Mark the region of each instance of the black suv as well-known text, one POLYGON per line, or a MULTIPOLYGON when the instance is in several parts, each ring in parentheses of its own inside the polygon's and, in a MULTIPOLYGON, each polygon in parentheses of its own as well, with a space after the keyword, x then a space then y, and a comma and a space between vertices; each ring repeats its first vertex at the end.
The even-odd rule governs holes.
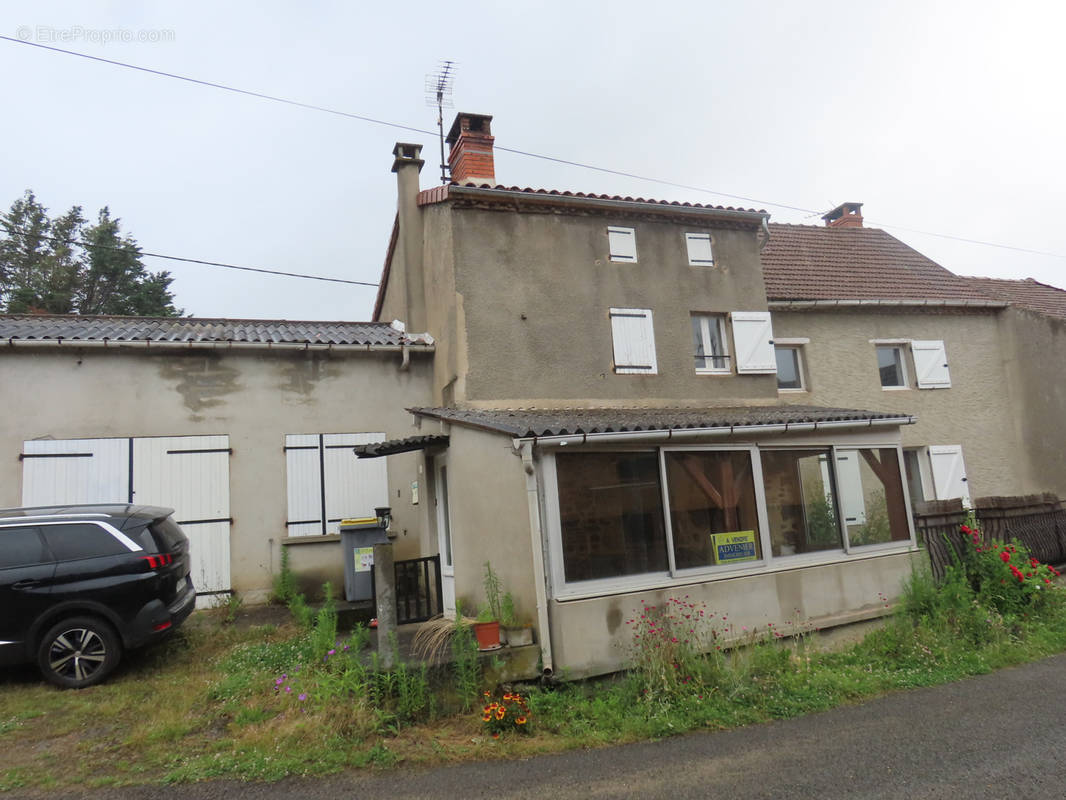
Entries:
POLYGON ((190 576, 189 541, 166 508, 128 505, 86 505, 9 509, 0 509, 0 665, 36 662, 45 679, 63 688, 81 688, 100 682, 116 667, 124 651, 165 637, 187 618, 195 607, 195 592, 190 576))

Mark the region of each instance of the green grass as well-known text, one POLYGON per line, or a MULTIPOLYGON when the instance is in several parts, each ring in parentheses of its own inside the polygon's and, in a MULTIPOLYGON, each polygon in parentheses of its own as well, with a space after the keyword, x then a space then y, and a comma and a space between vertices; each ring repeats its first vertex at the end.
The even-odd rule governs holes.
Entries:
POLYGON ((1066 610, 1061 589, 1041 597, 1041 608, 1025 616, 998 613, 979 603, 978 593, 957 575, 938 589, 921 577, 907 587, 899 612, 859 643, 833 653, 818 650, 816 632, 783 639, 750 639, 747 646, 702 656, 693 651, 674 650, 666 660, 648 657, 631 673, 526 691, 531 712, 530 735, 490 739, 482 728, 480 700, 456 693, 456 684, 469 685, 476 676, 404 666, 385 674, 354 655, 367 644, 365 629, 334 640, 333 620, 242 629, 223 614, 199 619, 165 645, 131 659, 108 683, 78 692, 60 692, 36 680, 28 670, 0 675, 0 747, 5 753, 0 789, 102 787, 147 783, 176 783, 216 778, 267 780, 328 774, 346 769, 386 769, 401 765, 427 765, 486 758, 513 758, 573 748, 659 738, 699 729, 719 729, 806 714, 900 690, 943 683, 1066 651, 1066 610))

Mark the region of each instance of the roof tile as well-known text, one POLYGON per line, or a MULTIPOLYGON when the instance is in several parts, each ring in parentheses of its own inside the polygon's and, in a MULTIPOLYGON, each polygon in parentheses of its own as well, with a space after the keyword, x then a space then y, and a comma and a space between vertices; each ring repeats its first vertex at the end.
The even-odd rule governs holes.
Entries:
POLYGON ((999 300, 1028 310, 1066 319, 1066 290, 1042 283, 1030 278, 1018 280, 964 277, 971 287, 992 299, 999 300))

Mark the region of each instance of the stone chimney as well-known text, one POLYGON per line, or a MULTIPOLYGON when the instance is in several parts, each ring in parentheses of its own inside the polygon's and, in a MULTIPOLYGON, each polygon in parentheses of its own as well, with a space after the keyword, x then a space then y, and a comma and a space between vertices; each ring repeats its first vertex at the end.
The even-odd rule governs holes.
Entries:
POLYGON ((821 217, 826 221, 826 227, 838 227, 859 228, 863 227, 863 218, 861 213, 862 203, 846 202, 821 217))
POLYGON ((450 145, 448 160, 452 180, 457 183, 496 184, 493 149, 494 138, 491 134, 490 124, 493 116, 460 112, 456 116, 445 141, 450 145))
POLYGON ((422 145, 398 142, 393 149, 394 161, 392 170, 397 176, 398 200, 397 204, 398 236, 390 273, 390 285, 402 302, 402 319, 408 331, 421 332, 426 331, 426 315, 423 270, 423 228, 421 211, 417 204, 417 200, 420 188, 419 175, 424 163, 420 156, 422 145))

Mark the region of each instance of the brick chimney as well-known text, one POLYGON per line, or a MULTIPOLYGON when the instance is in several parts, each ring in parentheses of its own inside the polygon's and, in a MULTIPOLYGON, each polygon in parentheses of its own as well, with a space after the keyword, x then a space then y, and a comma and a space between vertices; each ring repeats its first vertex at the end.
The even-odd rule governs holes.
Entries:
POLYGON ((842 204, 821 217, 826 221, 826 227, 838 227, 859 228, 863 227, 863 218, 861 213, 862 203, 848 202, 842 204))
POLYGON ((458 184, 474 183, 495 185, 493 146, 494 140, 489 127, 493 116, 460 112, 456 116, 445 141, 450 145, 448 160, 452 180, 458 184))

